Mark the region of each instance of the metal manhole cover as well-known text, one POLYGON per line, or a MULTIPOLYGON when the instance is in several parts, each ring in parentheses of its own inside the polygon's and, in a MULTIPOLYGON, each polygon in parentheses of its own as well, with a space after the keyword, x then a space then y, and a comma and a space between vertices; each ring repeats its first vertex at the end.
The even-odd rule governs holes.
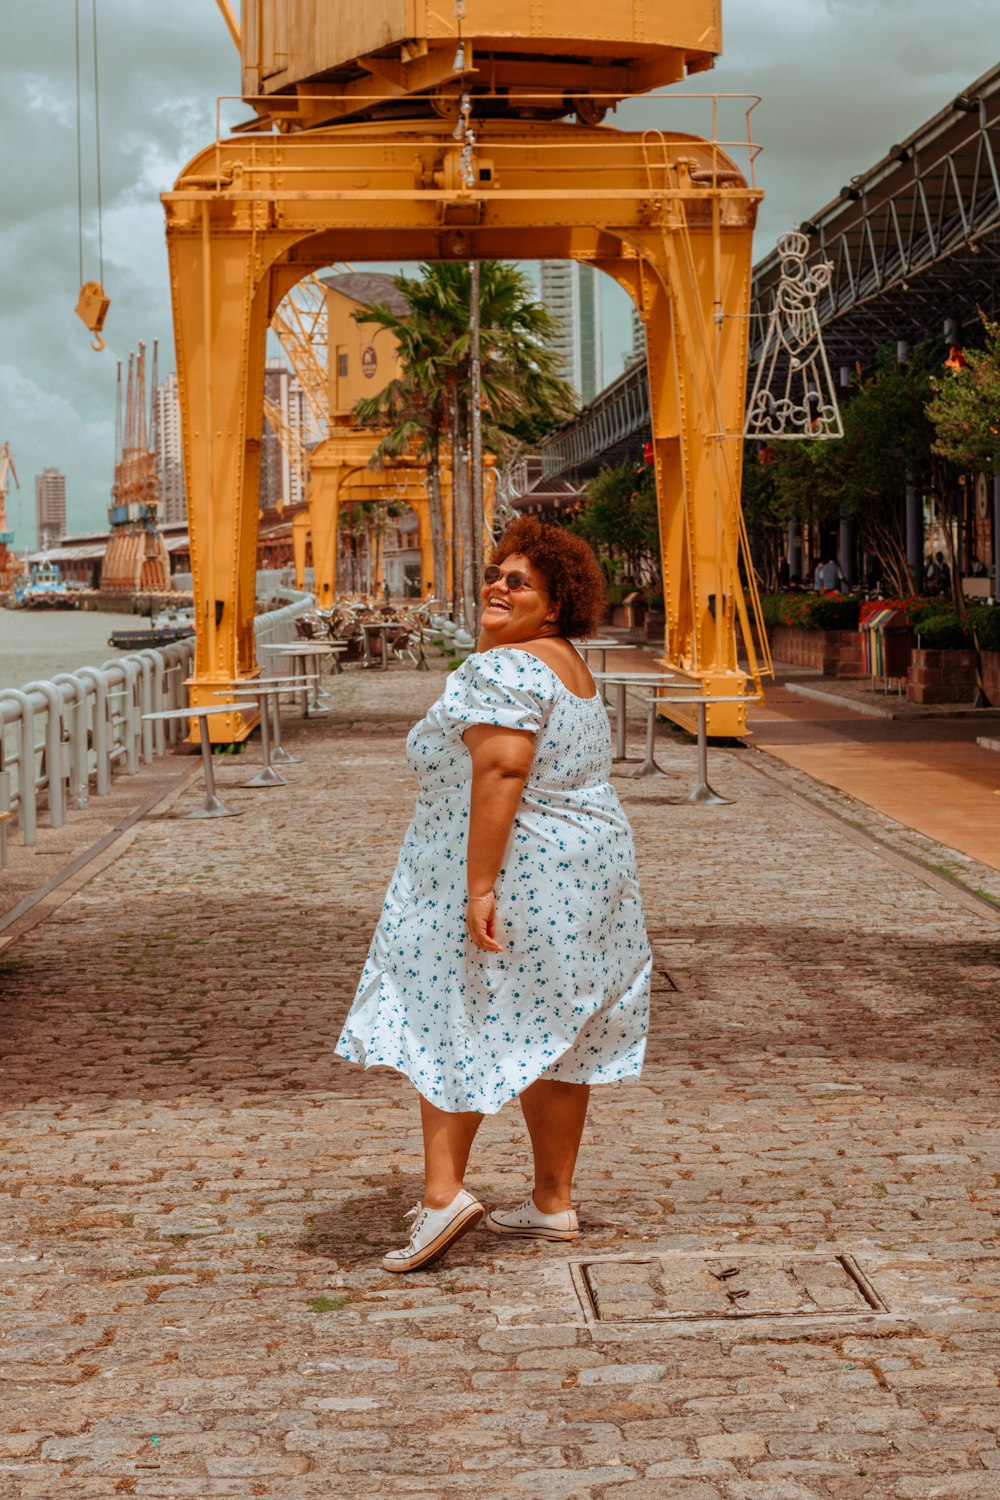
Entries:
POLYGON ((734 1254, 729 1257, 704 1255, 617 1259, 574 1263, 573 1272, 585 1311, 593 1319, 606 1322, 653 1322, 677 1320, 884 1314, 889 1310, 851 1255, 766 1257, 734 1254))

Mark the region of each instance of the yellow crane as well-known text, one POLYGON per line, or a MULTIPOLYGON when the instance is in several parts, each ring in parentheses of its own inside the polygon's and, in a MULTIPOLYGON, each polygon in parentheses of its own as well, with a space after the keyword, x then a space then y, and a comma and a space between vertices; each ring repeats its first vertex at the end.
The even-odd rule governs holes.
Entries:
POLYGON ((13 549, 14 535, 12 530, 8 530, 6 499, 8 491, 8 478, 12 478, 15 486, 20 489, 20 485, 9 443, 5 441, 0 448, 0 592, 7 592, 11 590, 17 577, 23 570, 23 565, 13 549))
MULTIPOLYGON (((371 0, 363 6, 330 6, 329 0, 245 0, 238 35, 243 63, 242 97, 259 118, 230 137, 207 142, 164 195, 174 315, 198 635, 190 701, 207 705, 229 681, 255 671, 252 625, 264 352, 270 316, 293 285, 336 261, 537 259, 578 260, 606 273, 627 291, 644 321, 666 611, 664 662, 710 697, 709 734, 740 735, 760 679, 740 496, 753 229, 760 199, 749 115, 753 103, 669 93, 670 86, 712 67, 721 49, 721 0, 683 0, 668 6, 609 6, 601 0, 487 0, 438 7, 371 0), (646 129, 624 131, 605 118, 620 100, 667 89, 645 105, 646 129), (737 655, 737 625, 750 658, 748 673, 737 655)), ((332 456, 329 504, 312 518, 316 566, 328 578, 341 486, 365 461, 360 433, 347 429, 332 456)), ((213 720, 212 736, 229 740, 243 732, 238 714, 213 720)))

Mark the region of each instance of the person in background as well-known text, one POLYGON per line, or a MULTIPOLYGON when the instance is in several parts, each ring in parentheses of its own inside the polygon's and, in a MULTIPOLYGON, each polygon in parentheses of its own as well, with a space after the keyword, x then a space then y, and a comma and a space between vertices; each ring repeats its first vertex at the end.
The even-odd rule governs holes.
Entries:
POLYGON ((825 564, 821 558, 816 564, 813 576, 813 586, 814 592, 819 593, 823 591, 823 575, 825 564))
POLYGON ((950 570, 942 551, 937 551, 925 572, 925 586, 927 594, 935 596, 946 594, 950 591, 951 581, 950 570))
POLYGON ((842 584, 842 576, 837 561, 829 559, 822 565, 822 591, 827 592, 837 592, 842 584))

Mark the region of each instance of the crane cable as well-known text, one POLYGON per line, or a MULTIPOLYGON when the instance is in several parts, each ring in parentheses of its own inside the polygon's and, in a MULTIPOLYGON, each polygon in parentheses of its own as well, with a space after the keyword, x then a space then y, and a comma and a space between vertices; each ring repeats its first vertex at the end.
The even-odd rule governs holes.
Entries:
POLYGON ((101 350, 106 346, 100 332, 109 303, 103 288, 104 267, 103 252, 103 209, 100 108, 99 50, 97 10, 97 0, 91 0, 94 102, 96 193, 99 269, 99 281, 84 282, 83 162, 82 81, 80 0, 75 0, 76 140, 77 170, 78 250, 81 291, 76 312, 96 336, 92 343, 94 350, 101 350))

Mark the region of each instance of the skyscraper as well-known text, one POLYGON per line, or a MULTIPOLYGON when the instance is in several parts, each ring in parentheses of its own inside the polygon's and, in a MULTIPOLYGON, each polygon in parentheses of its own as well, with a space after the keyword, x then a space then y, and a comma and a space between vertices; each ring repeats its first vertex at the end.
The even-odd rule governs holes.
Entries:
POLYGON ((542 261, 541 266, 541 299, 560 328, 552 344, 560 359, 562 375, 575 387, 585 404, 591 400, 604 385, 600 285, 598 273, 591 267, 575 261, 542 261))
POLYGON ((279 359, 269 359, 265 369, 265 396, 276 408, 282 423, 284 442, 265 417, 262 435, 260 485, 259 492, 261 508, 271 508, 280 500, 287 504, 297 504, 305 499, 300 468, 288 451, 289 446, 309 447, 319 437, 302 387, 296 375, 279 359))
POLYGON ((156 456, 160 498, 159 517, 162 524, 183 523, 187 519, 177 376, 172 371, 166 381, 155 389, 156 439, 156 456))
POLYGON ((66 535, 67 526, 66 515, 66 480, 62 472, 53 467, 46 467, 41 475, 35 476, 36 514, 36 532, 38 549, 43 550, 56 544, 66 535))
POLYGON ((633 304, 631 312, 631 321, 632 341, 631 350, 625 355, 625 362, 626 368, 640 359, 645 359, 646 353, 646 330, 638 307, 633 304))

